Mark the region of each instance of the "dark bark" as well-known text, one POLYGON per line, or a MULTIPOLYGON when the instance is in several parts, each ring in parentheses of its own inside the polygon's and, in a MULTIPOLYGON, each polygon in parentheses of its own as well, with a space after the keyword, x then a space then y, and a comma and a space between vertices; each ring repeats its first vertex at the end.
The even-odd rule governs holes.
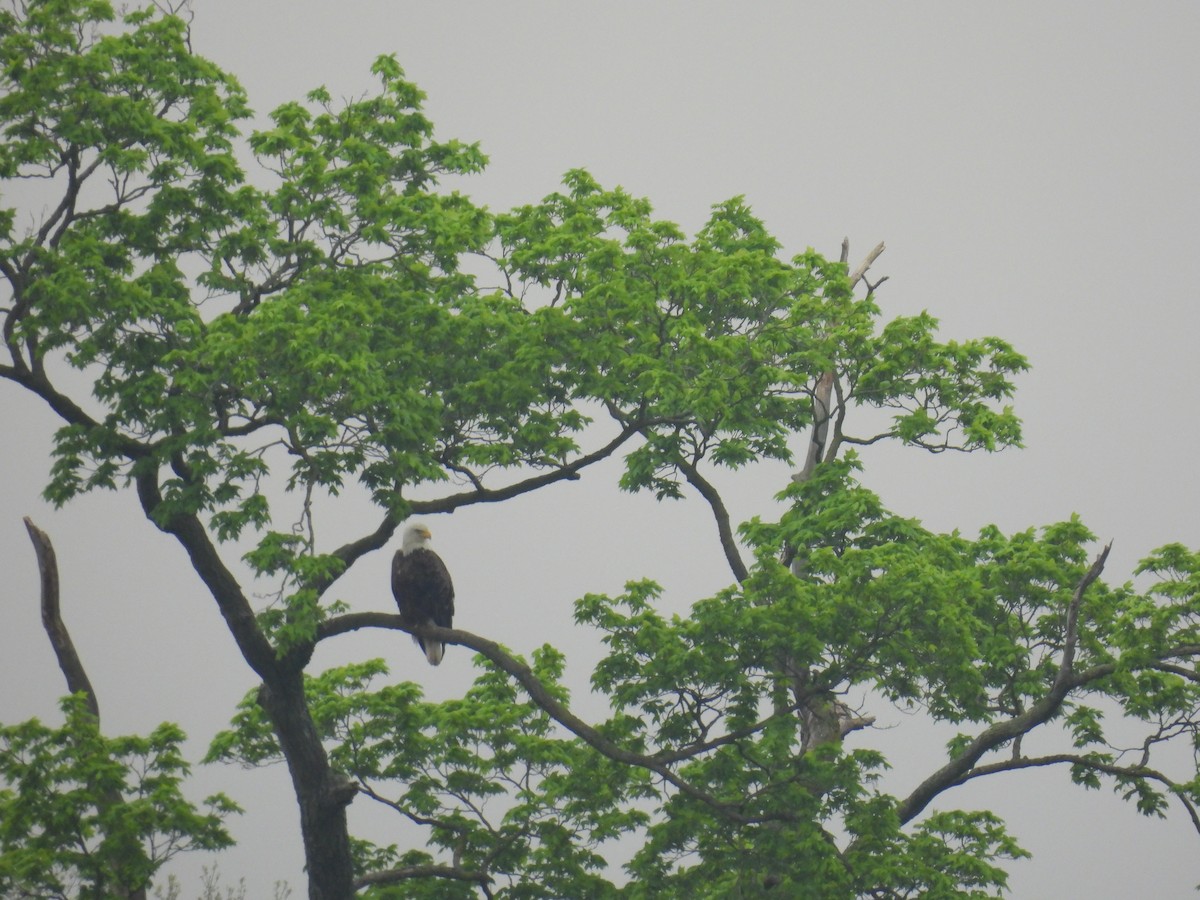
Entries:
POLYGON ((84 693, 90 711, 98 723, 100 715, 97 696, 80 659, 61 615, 58 569, 55 552, 47 534, 35 526, 28 516, 23 520, 33 543, 39 566, 41 581, 41 612, 43 625, 66 681, 69 692, 73 694, 84 693))
POLYGON ((332 769, 307 705, 303 687, 303 673, 298 670, 265 681, 259 692, 259 702, 271 718, 289 769, 298 803, 309 885, 309 900, 340 900, 354 896, 353 876, 346 810, 357 791, 353 783, 332 769))
POLYGON ((717 525, 721 546, 734 577, 740 583, 746 581, 750 574, 740 555, 729 514, 719 493, 714 486, 701 475, 695 465, 681 459, 678 463, 678 467, 690 484, 695 487, 711 508, 717 525))
POLYGON ((784 813, 749 817, 741 812, 742 804, 724 802, 697 787, 679 774, 671 765, 684 759, 693 757, 762 730, 771 719, 764 719, 752 727, 675 752, 649 755, 626 749, 577 716, 540 681, 526 663, 508 653, 498 643, 463 630, 430 626, 415 627, 405 625, 398 614, 364 612, 345 614, 325 621, 318 628, 318 641, 364 628, 392 628, 472 649, 486 658, 498 669, 513 677, 524 689, 532 701, 558 723, 606 757, 622 764, 643 768, 653 772, 685 794, 703 803, 728 820, 740 824, 755 824, 767 821, 794 821, 794 816, 784 813))

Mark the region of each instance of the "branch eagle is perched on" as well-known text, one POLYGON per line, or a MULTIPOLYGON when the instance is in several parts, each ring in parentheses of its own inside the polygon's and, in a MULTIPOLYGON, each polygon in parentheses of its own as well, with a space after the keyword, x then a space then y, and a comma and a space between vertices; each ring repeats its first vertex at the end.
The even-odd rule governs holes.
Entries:
MULTIPOLYGON (((401 548, 394 555, 392 567, 392 587, 403 624, 408 627, 430 625, 451 628, 454 611, 454 589, 448 569, 438 555, 427 546, 432 534, 427 526, 419 523, 408 526, 403 533, 401 548)), ((429 663, 435 666, 441 662, 445 649, 445 643, 414 635, 414 640, 423 650, 429 663)))

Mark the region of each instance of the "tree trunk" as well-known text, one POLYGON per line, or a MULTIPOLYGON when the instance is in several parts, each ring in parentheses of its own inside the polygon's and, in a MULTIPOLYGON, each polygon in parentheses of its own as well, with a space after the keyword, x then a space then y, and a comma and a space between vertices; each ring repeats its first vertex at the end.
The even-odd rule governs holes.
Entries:
MULTIPOLYGON (((784 658, 783 670, 790 681, 802 728, 802 752, 842 739, 848 732, 874 724, 874 717, 860 717, 833 695, 823 692, 813 692, 810 685, 811 673, 797 666, 792 658, 784 658)), ((812 477, 817 466, 835 457, 841 434, 835 434, 834 446, 830 447, 830 422, 833 417, 833 402, 837 374, 833 370, 822 373, 817 382, 813 394, 813 425, 803 467, 792 475, 792 480, 799 483, 806 482, 812 477)), ((881 241, 848 276, 851 289, 861 280, 868 284, 868 297, 881 280, 874 286, 865 281, 865 273, 886 247, 881 241)), ((803 577, 806 560, 793 554, 787 564, 797 578, 803 577)), ((849 241, 847 237, 842 243, 840 262, 848 265, 849 241)))
POLYGON ((296 670, 272 679, 272 684, 264 683, 259 692, 259 702, 270 716, 287 762, 299 807, 308 878, 310 900, 348 900, 355 895, 346 809, 357 791, 352 782, 332 770, 306 703, 302 672, 296 670))

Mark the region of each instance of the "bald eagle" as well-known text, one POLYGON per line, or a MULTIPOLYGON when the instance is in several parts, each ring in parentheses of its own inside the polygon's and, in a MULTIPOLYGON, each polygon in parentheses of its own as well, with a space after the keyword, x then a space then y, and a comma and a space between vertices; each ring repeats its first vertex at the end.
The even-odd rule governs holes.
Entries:
MULTIPOLYGON (((449 572, 440 557, 426 545, 432 536, 430 530, 424 524, 413 524, 404 530, 401 547, 395 554, 392 567, 392 588, 400 613, 402 622, 407 626, 435 625, 447 628, 452 626, 454 590, 449 572)), ((429 663, 435 666, 441 662, 445 648, 444 643, 413 635, 414 640, 423 650, 429 663)))

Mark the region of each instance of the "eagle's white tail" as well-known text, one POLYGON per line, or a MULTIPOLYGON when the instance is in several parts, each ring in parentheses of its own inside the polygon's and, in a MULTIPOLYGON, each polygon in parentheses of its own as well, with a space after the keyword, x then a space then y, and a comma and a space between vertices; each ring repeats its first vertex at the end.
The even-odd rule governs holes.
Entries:
POLYGON ((434 666, 439 665, 442 660, 445 649, 444 643, 437 641, 428 641, 425 648, 426 657, 429 663, 434 666))
POLYGON ((445 644, 439 641, 428 640, 420 638, 414 635, 413 640, 424 652, 429 663, 434 666, 439 665, 444 655, 445 649, 445 644))

